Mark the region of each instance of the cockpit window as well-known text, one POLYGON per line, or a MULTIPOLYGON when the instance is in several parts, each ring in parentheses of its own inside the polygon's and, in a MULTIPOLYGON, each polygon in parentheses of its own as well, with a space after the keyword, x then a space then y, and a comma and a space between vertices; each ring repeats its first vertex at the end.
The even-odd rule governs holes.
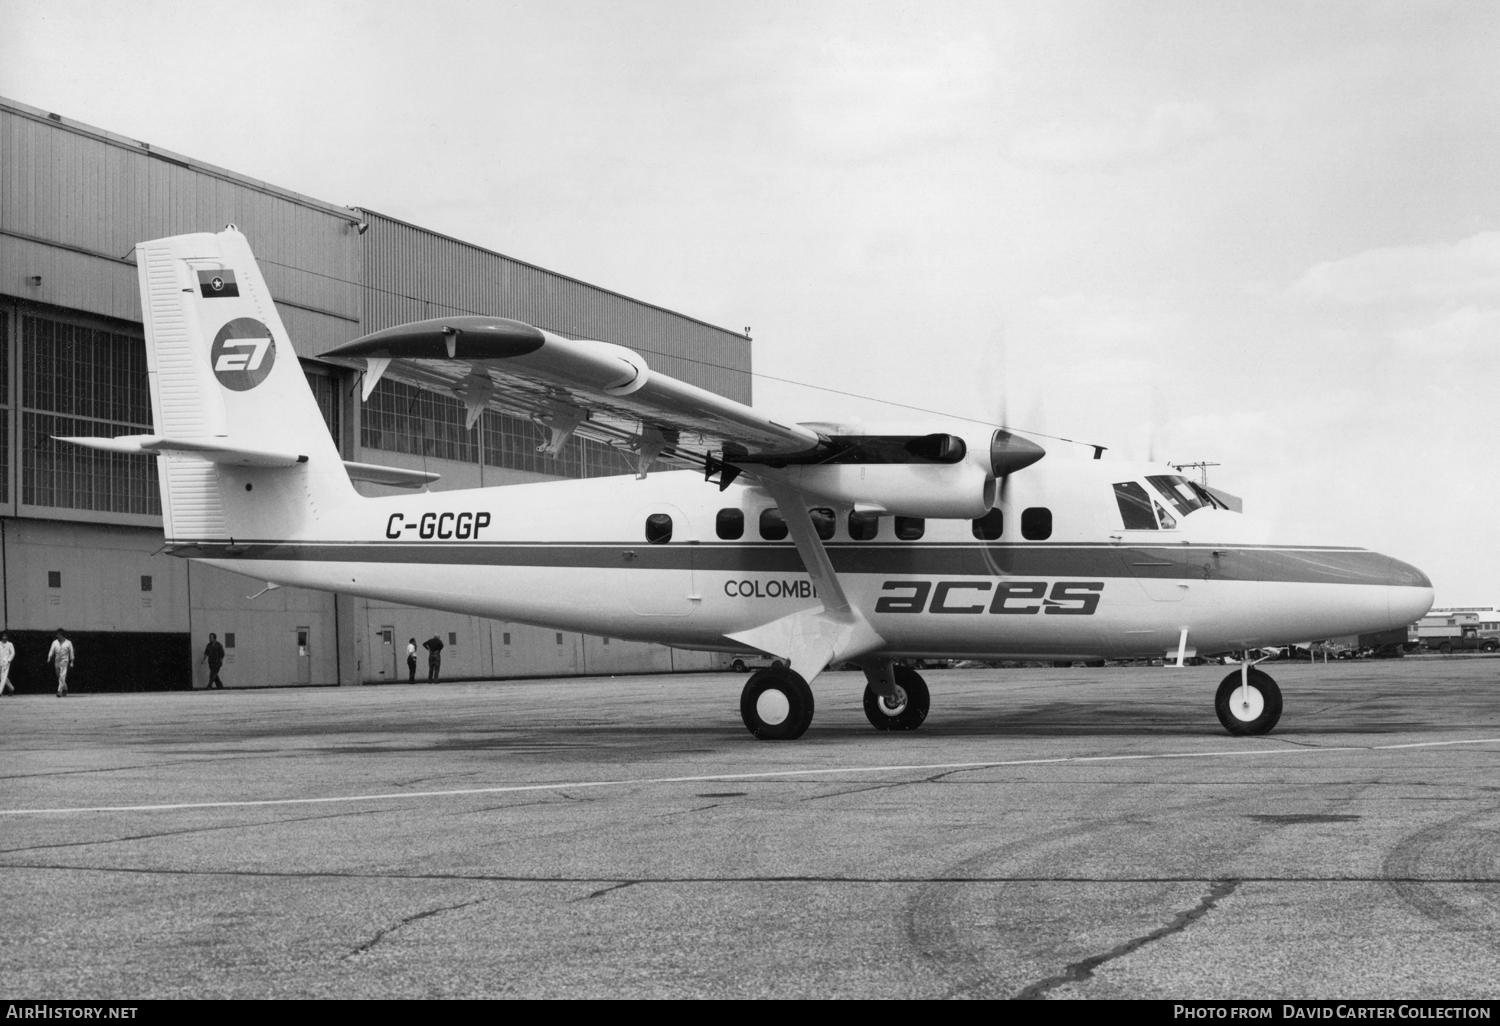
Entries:
POLYGON ((1134 481, 1114 483, 1113 487, 1125 530, 1158 530, 1158 525, 1152 510, 1152 501, 1148 496, 1143 486, 1134 481))
POLYGON ((1170 502, 1181 515, 1185 516, 1197 509, 1213 505, 1213 501, 1209 499, 1185 477, 1178 475, 1147 476, 1146 480, 1170 502))
POLYGON ((1162 507, 1160 503, 1153 501, 1153 506, 1159 522, 1162 529, 1169 530, 1175 529, 1177 525, 1176 520, 1162 507))

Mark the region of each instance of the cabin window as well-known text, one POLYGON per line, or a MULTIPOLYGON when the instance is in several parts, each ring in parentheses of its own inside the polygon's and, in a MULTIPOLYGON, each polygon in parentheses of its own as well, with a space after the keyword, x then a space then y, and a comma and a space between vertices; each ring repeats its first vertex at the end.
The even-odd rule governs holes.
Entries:
POLYGON ((1211 501, 1206 499, 1194 485, 1184 477, 1177 475, 1148 476, 1146 480, 1164 496, 1177 510, 1181 515, 1185 516, 1197 509, 1212 505, 1211 501))
POLYGON ((784 540, 788 535, 788 528, 778 508, 772 507, 762 511, 759 520, 759 527, 760 535, 764 540, 775 541, 784 540))
POLYGON ((848 530, 850 538, 857 541, 866 541, 873 540, 877 537, 879 528, 879 515, 874 513, 860 512, 850 512, 848 519, 848 530))
POLYGON ((1021 532, 1023 537, 1029 540, 1045 540, 1051 537, 1053 526, 1053 520, 1051 510, 1045 507, 1033 507, 1023 510, 1021 518, 1021 532))
POLYGON ((834 537, 837 522, 834 510, 827 508, 813 508, 808 511, 810 519, 819 538, 826 541, 834 537))
POLYGON ((1152 511, 1152 502, 1143 487, 1137 481, 1115 483, 1113 487, 1125 530, 1157 530, 1158 526, 1152 511))
POLYGON ((725 508, 719 510, 716 517, 716 531, 718 538, 725 540, 738 540, 744 535, 744 512, 737 508, 725 508))
POLYGON ((894 521, 894 528, 897 538, 904 540, 917 540, 923 537, 925 530, 925 519, 919 518, 895 516, 894 521))
POLYGON ((649 544, 665 544, 671 541, 673 530, 673 521, 669 514, 657 513, 647 517, 645 523, 645 537, 649 544))
POLYGON ((1003 532, 1003 511, 997 506, 991 510, 984 516, 972 521, 972 531, 974 538, 982 540, 996 540, 1000 538, 1003 532))

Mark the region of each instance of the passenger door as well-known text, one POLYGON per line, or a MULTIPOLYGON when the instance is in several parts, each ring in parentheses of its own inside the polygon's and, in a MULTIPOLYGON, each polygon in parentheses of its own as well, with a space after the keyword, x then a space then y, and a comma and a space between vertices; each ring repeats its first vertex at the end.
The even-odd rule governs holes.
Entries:
POLYGON ((640 542, 625 546, 622 552, 622 570, 625 576, 624 592, 631 609, 641 616, 677 617, 690 615, 699 603, 694 586, 693 560, 699 542, 688 518, 678 507, 663 503, 653 503, 638 510, 633 520, 640 542))

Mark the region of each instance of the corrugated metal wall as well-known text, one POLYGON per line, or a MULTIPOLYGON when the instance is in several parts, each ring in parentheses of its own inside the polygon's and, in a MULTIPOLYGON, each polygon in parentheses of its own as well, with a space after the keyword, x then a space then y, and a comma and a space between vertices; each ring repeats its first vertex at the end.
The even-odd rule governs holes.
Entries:
POLYGON ((643 354, 652 368, 748 404, 751 400, 751 341, 743 336, 519 261, 370 211, 363 212, 370 226, 363 238, 365 282, 363 321, 366 332, 450 313, 479 313, 511 317, 575 338, 593 338, 627 346, 643 354))
POLYGON ((309 357, 360 334, 361 248, 353 224, 356 214, 97 130, 50 118, 46 113, 6 101, 0 105, 0 293, 139 323, 141 317, 132 248, 139 241, 188 232, 213 231, 235 222, 248 236, 299 352, 309 357), (40 286, 27 281, 40 274, 40 286))

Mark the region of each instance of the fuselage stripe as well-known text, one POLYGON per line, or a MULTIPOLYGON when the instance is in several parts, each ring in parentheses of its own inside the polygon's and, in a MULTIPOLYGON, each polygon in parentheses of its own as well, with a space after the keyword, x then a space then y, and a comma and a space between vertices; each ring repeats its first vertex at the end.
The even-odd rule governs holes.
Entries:
MULTIPOLYGON (((827 546, 835 570, 842 574, 889 574, 994 577, 1109 578, 1246 581, 1430 587, 1428 579, 1413 567, 1370 550, 1338 548, 1183 545, 1179 546, 942 544, 867 545, 844 543, 827 546)), ((292 561, 648 570, 686 570, 703 572, 796 574, 806 572, 792 545, 697 543, 627 545, 616 542, 539 544, 520 542, 408 542, 252 541, 184 543, 173 542, 173 553, 187 557, 248 561, 292 561)))

